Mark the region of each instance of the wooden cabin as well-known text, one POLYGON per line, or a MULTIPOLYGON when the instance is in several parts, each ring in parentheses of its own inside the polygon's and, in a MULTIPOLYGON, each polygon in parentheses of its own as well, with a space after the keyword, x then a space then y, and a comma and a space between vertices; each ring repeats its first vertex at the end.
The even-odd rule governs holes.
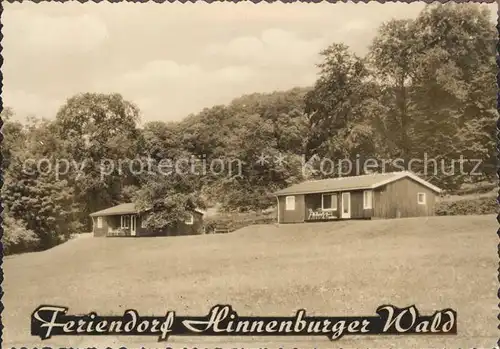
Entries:
POLYGON ((148 212, 139 212, 133 203, 125 203, 90 214, 93 224, 93 231, 94 237, 115 236, 135 236, 139 237, 146 236, 167 236, 190 235, 202 234, 203 230, 203 212, 199 210, 194 210, 188 213, 188 217, 185 221, 174 224, 158 231, 153 231, 147 228, 145 223, 148 212))
POLYGON ((409 171, 396 172, 308 181, 293 185, 275 193, 278 204, 278 223, 299 223, 313 221, 320 221, 352 219, 393 218, 425 216, 433 216, 435 211, 436 198, 442 190, 409 171))

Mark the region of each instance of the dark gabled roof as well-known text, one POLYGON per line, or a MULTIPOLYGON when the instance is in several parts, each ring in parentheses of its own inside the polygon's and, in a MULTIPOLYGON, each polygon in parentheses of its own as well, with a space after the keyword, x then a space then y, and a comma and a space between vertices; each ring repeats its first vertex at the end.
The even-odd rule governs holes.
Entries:
POLYGON ((313 193, 331 192, 350 190, 360 190, 373 189, 406 177, 410 178, 416 181, 434 191, 440 193, 441 189, 424 180, 413 173, 408 171, 400 171, 402 172, 379 173, 356 176, 335 178, 318 180, 313 180, 300 183, 278 191, 273 194, 276 196, 313 193))
MULTIPOLYGON (((91 217, 98 216, 122 215, 125 214, 135 214, 140 212, 136 209, 136 208, 134 203, 123 203, 125 204, 120 204, 106 209, 95 212, 90 214, 91 217)), ((204 212, 198 209, 193 210, 201 214, 204 214, 204 212)))

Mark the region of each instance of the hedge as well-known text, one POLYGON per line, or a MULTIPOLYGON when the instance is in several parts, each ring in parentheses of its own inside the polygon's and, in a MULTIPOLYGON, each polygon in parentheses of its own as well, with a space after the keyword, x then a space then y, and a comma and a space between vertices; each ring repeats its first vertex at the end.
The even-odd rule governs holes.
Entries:
POLYGON ((499 206, 495 197, 481 197, 483 198, 469 199, 465 199, 452 201, 448 201, 438 202, 436 210, 436 215, 442 216, 459 215, 471 215, 494 214, 498 214, 499 210, 499 206))

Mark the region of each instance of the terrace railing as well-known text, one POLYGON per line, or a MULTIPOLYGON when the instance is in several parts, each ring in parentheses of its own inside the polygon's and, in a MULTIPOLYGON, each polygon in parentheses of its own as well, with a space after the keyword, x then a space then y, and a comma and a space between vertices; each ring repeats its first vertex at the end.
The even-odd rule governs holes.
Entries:
POLYGON ((319 209, 315 211, 309 208, 308 213, 308 220, 320 220, 337 219, 338 217, 337 212, 333 211, 319 209))

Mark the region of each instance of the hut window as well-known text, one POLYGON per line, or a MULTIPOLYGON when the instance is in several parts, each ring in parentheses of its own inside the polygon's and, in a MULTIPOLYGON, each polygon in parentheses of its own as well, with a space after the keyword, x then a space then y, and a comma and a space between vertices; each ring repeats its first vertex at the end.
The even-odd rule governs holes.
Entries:
POLYGON ((130 228, 130 216, 128 215, 122 215, 121 218, 121 228, 130 228))
POLYGON ((193 214, 189 214, 188 218, 186 219, 185 224, 190 225, 192 225, 194 222, 194 218, 193 214))
POLYGON ((335 194, 322 194, 322 210, 333 210, 331 211, 337 210, 337 195, 335 194))
POLYGON ((295 210, 295 196, 287 196, 286 198, 286 202, 285 209, 288 210, 295 210))
POLYGON ((372 192, 371 190, 367 190, 363 192, 363 208, 366 209, 372 209, 372 192))
POLYGON ((103 218, 101 217, 97 217, 97 228, 102 228, 103 226, 103 218))
POLYGON ((417 196, 417 200, 418 204, 425 205, 426 203, 426 194, 424 193, 418 193, 417 196))

